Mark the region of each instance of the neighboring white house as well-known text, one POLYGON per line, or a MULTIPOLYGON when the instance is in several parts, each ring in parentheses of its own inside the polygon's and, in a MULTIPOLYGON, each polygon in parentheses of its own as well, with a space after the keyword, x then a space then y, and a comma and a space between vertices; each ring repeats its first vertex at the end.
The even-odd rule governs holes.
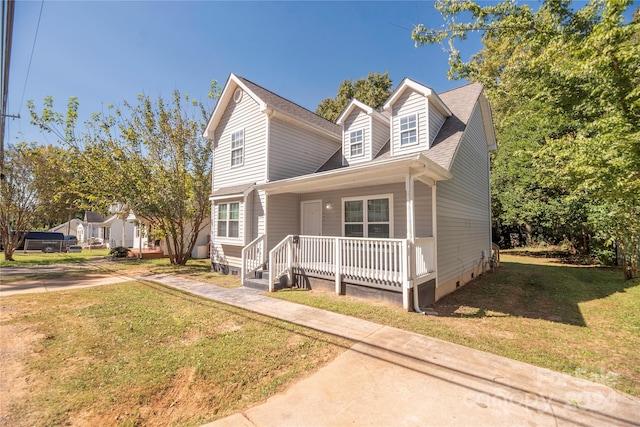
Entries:
POLYGON ((489 172, 489 152, 496 148, 491 112, 481 84, 471 84, 439 94, 414 80, 404 79, 386 102, 381 113, 353 99, 335 124, 241 77, 231 74, 203 135, 213 142, 211 259, 214 269, 241 273, 244 284, 258 283, 257 277, 267 277, 270 291, 281 281, 311 284, 330 283, 338 293, 366 294, 401 303, 407 310, 416 305, 412 297, 420 295, 420 306, 431 303, 486 271, 491 257, 491 226, 489 172))
POLYGON ((121 206, 113 203, 110 209, 111 216, 106 217, 99 213, 89 211, 85 212, 84 221, 77 226, 77 236, 79 244, 84 245, 96 244, 100 245, 104 245, 108 248, 123 246, 130 248, 133 247, 134 237, 134 221, 128 218, 122 219, 120 214, 115 212, 120 212, 121 206))
POLYGON ((72 218, 71 220, 50 229, 49 232, 59 232, 68 235, 77 236, 78 231, 78 227, 82 225, 82 220, 76 218, 72 218))
MULTIPOLYGON (((152 228, 143 222, 138 220, 134 213, 130 213, 129 219, 135 221, 133 247, 135 249, 142 248, 143 250, 148 249, 155 249, 159 248, 163 251, 164 255, 168 255, 165 241, 155 239, 152 228)), ((191 253, 191 258, 196 259, 203 259, 209 257, 210 219, 206 218, 203 222, 201 231, 197 235, 195 245, 191 253)), ((187 229, 185 237, 189 234, 187 229)))

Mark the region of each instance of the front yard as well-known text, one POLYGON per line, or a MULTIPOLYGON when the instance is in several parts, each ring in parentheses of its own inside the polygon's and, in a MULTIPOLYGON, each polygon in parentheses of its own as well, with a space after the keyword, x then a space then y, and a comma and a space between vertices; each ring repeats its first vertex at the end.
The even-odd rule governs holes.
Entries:
MULTIPOLYGON (((0 393, 0 425, 197 425, 248 408, 334 358, 349 346, 349 342, 193 296, 145 281, 139 281, 88 289, 6 297, 0 298, 0 358, 3 362, 0 393)), ((621 272, 595 267, 569 265, 558 259, 504 254, 501 267, 439 301, 434 307, 440 316, 423 316, 394 307, 318 291, 284 290, 270 296, 338 312, 472 347, 609 385, 620 390, 640 397, 640 282, 623 282, 621 272)), ((85 269, 138 277, 153 274, 181 274, 197 280, 231 287, 240 285, 237 277, 211 274, 207 261, 193 261, 183 267, 173 267, 165 260, 102 262, 78 267, 77 275, 85 269)), ((25 279, 2 277, 3 281, 25 279)))
POLYGON ((605 384, 636 396, 640 395, 640 281, 624 281, 621 272, 603 268, 565 264, 560 260, 539 255, 535 257, 504 254, 499 269, 467 285, 437 302, 434 307, 440 316, 422 316, 391 307, 324 292, 291 290, 276 292, 272 296, 369 320, 452 342, 605 384))
POLYGON ((0 359, 3 363, 0 384, 0 425, 23 426, 81 425, 162 426, 168 425, 193 426, 226 416, 253 405, 282 390, 292 381, 309 374, 334 358, 351 344, 347 341, 196 297, 148 282, 139 281, 79 290, 4 297, 0 299, 0 359))

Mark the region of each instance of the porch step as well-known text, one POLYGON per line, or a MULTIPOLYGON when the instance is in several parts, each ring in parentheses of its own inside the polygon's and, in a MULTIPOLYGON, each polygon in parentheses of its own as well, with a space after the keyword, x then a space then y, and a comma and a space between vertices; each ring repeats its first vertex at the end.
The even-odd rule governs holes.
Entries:
POLYGON ((243 286, 250 288, 262 290, 267 291, 269 290, 269 283, 268 279, 263 279, 265 278, 260 279, 256 278, 249 278, 244 280, 243 286))
POLYGON ((255 272, 255 277, 245 278, 243 286, 256 289, 263 290, 269 290, 269 271, 260 270, 255 272))

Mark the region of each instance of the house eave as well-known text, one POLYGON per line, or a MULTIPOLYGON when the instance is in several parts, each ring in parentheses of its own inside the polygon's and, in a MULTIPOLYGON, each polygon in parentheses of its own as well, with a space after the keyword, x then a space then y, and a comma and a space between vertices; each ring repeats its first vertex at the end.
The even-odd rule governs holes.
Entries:
POLYGON ((419 174, 425 179, 433 182, 447 180, 453 178, 451 173, 420 153, 401 157, 365 163, 329 171, 321 172, 257 185, 256 189, 263 190, 268 194, 295 193, 306 193, 317 192, 320 188, 324 191, 384 184, 392 182, 403 182, 407 174, 419 174))
POLYGON ((382 110, 390 110, 392 106, 404 92, 406 89, 411 89, 419 93, 424 96, 434 104, 437 109, 447 117, 452 116, 452 112, 446 105, 433 89, 416 82, 407 78, 405 78, 385 103, 382 110))

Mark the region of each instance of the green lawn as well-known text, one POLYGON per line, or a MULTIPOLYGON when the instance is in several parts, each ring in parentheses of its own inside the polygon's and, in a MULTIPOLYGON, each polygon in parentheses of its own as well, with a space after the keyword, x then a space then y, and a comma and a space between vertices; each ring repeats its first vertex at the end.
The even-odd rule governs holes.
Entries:
POLYGON ((84 249, 80 253, 53 253, 31 252, 25 253, 22 251, 16 251, 13 256, 14 261, 5 261, 5 257, 3 252, 0 261, 0 267, 11 266, 47 265, 58 264, 64 264, 81 263, 107 257, 109 253, 109 249, 84 249))
POLYGON ((624 281, 621 272, 597 267, 567 265, 556 260, 543 257, 517 256, 505 254, 500 268, 467 285, 437 302, 434 307, 440 316, 422 316, 391 307, 324 292, 312 291, 279 291, 272 296, 361 318, 449 341, 606 384, 625 392, 640 396, 640 287, 640 281, 624 281))
POLYGON ((3 338, 3 353, 7 355, 23 349, 17 360, 3 356, 3 369, 11 362, 11 374, 22 372, 11 391, 5 390, 0 397, 9 412, 0 419, 0 425, 26 426, 43 425, 197 425, 229 415, 252 405, 285 388, 290 382, 315 370, 335 357, 351 344, 347 341, 173 290, 148 282, 131 282, 80 290, 6 297, 1 298, 0 325, 3 338))

